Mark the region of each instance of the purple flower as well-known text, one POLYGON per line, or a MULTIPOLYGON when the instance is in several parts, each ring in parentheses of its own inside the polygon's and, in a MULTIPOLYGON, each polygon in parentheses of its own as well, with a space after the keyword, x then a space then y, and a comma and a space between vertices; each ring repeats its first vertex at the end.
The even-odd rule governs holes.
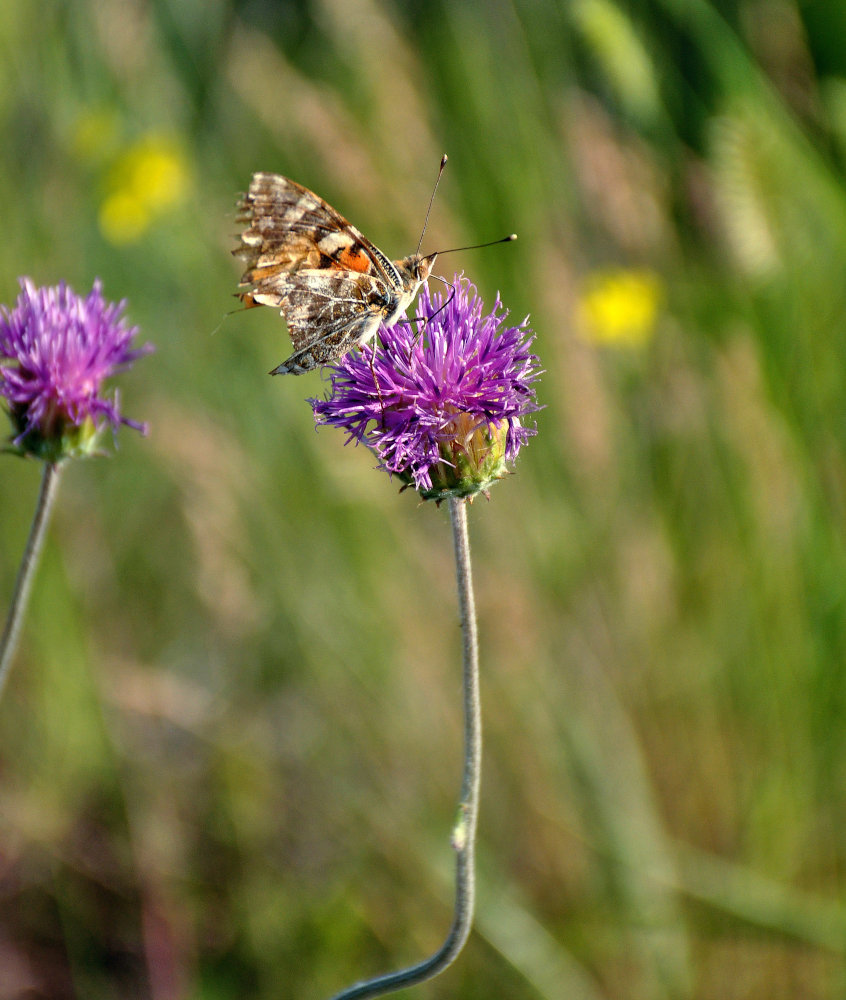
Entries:
POLYGON ((351 353, 331 369, 331 396, 322 400, 311 400, 317 423, 337 425, 347 431, 347 440, 368 445, 380 459, 380 467, 416 488, 424 498, 440 500, 448 496, 474 496, 507 473, 506 462, 512 462, 536 428, 524 426, 520 418, 539 409, 533 384, 541 373, 538 360, 528 349, 534 337, 525 320, 517 326, 505 326, 507 314, 498 296, 492 311, 483 315, 484 306, 473 285, 457 275, 448 296, 432 295, 424 286, 417 304, 417 324, 401 322, 380 330, 381 348, 351 353))
POLYGON ((66 284, 38 289, 29 278, 20 278, 21 292, 13 309, 0 305, 0 396, 5 397, 15 430, 12 443, 15 452, 34 454, 49 461, 92 452, 96 448, 102 429, 109 424, 114 430, 123 423, 146 434, 146 426, 120 415, 118 393, 107 397, 102 390, 103 381, 153 349, 151 344, 131 350, 130 343, 138 331, 122 318, 125 302, 109 303, 104 300, 99 279, 85 298, 76 295, 66 284))

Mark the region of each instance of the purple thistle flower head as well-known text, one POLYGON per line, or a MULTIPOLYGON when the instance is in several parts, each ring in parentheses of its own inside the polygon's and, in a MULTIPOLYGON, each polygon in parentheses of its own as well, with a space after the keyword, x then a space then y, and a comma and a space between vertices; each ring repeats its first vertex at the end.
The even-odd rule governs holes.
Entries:
POLYGON ((381 350, 363 348, 345 356, 339 365, 331 367, 331 393, 325 400, 310 400, 318 424, 331 424, 345 429, 348 441, 366 444, 380 458, 380 467, 415 488, 425 500, 474 496, 508 473, 507 466, 537 429, 523 425, 521 417, 538 410, 533 384, 541 373, 538 359, 528 350, 534 337, 526 322, 509 327, 498 295, 492 311, 483 315, 484 305, 472 283, 457 275, 448 295, 430 294, 425 285, 417 302, 417 325, 402 322, 380 330, 381 350))
POLYGON ((146 434, 146 426, 120 415, 118 394, 104 395, 102 382, 154 348, 150 344, 132 350, 130 343, 138 331, 122 318, 125 302, 109 303, 104 300, 99 279, 85 298, 78 296, 64 282, 54 287, 37 288, 29 278, 20 278, 21 292, 13 309, 0 305, 0 396, 6 400, 15 431, 10 450, 55 462, 68 457, 93 454, 106 425, 115 430, 123 423, 146 434))

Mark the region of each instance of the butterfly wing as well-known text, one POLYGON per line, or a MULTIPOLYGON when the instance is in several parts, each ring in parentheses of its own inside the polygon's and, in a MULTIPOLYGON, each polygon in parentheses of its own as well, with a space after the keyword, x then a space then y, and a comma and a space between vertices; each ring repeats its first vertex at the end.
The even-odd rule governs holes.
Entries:
POLYGON ((264 305, 279 308, 287 322, 295 352, 274 372, 298 374, 339 359, 357 344, 363 344, 375 334, 381 321, 393 322, 410 300, 407 275, 322 198, 292 180, 273 173, 256 173, 239 205, 239 221, 247 224, 233 253, 245 261, 246 269, 242 277, 240 298, 247 306, 264 305))
POLYGON ((274 370, 274 374, 298 374, 337 360, 354 347, 367 341, 375 334, 385 314, 386 304, 395 300, 380 278, 331 269, 308 269, 289 274, 281 273, 266 281, 259 300, 261 304, 278 307, 286 319, 295 352, 274 370))
POLYGON ((239 220, 247 224, 233 253, 245 260, 247 266, 240 283, 253 288, 242 294, 261 302, 254 293, 261 293, 265 284, 279 274, 318 269, 342 270, 379 277, 390 286, 401 288, 401 279, 394 264, 335 209, 312 191, 280 175, 263 172, 254 175, 248 192, 239 203, 239 220))

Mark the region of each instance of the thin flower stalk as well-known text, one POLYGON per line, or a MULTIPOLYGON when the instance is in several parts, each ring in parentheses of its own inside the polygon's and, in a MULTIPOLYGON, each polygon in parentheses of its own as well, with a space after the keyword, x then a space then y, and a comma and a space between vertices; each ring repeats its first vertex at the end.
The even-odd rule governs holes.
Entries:
POLYGON ((449 501, 452 528, 463 645, 464 764, 458 815, 452 833, 452 846, 456 853, 454 912, 452 924, 442 945, 429 958, 406 968, 359 982, 335 995, 331 1000, 363 1000, 420 984, 437 976, 451 965, 464 947, 472 927, 475 899, 475 847, 481 776, 482 750, 482 732, 477 629, 466 510, 468 501, 452 496, 449 501))
POLYGON ((59 484, 61 465, 45 462, 40 490, 29 535, 18 573, 12 598, 0 643, 0 698, 3 693, 20 634, 20 630, 26 611, 30 593, 59 484))

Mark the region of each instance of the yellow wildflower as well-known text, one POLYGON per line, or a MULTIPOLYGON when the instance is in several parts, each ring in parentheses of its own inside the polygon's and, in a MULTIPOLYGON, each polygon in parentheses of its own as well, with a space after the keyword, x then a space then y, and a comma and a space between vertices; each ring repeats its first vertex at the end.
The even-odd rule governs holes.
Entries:
POLYGON ((112 243, 121 244, 136 242, 156 218, 184 199, 189 185, 189 171, 184 154, 176 143, 162 136, 148 135, 127 149, 114 164, 108 179, 108 192, 100 208, 99 223, 104 236, 112 243))
POLYGON ((595 273, 588 281, 579 302, 577 315, 580 332, 588 339, 598 343, 637 347, 647 342, 654 333, 659 309, 663 298, 663 286, 659 277, 649 270, 616 270, 595 273))
POLYGON ((99 227, 106 239, 113 244, 118 245, 136 242, 148 227, 151 220, 151 213, 142 201, 126 190, 119 190, 107 196, 101 204, 98 216, 99 227))

